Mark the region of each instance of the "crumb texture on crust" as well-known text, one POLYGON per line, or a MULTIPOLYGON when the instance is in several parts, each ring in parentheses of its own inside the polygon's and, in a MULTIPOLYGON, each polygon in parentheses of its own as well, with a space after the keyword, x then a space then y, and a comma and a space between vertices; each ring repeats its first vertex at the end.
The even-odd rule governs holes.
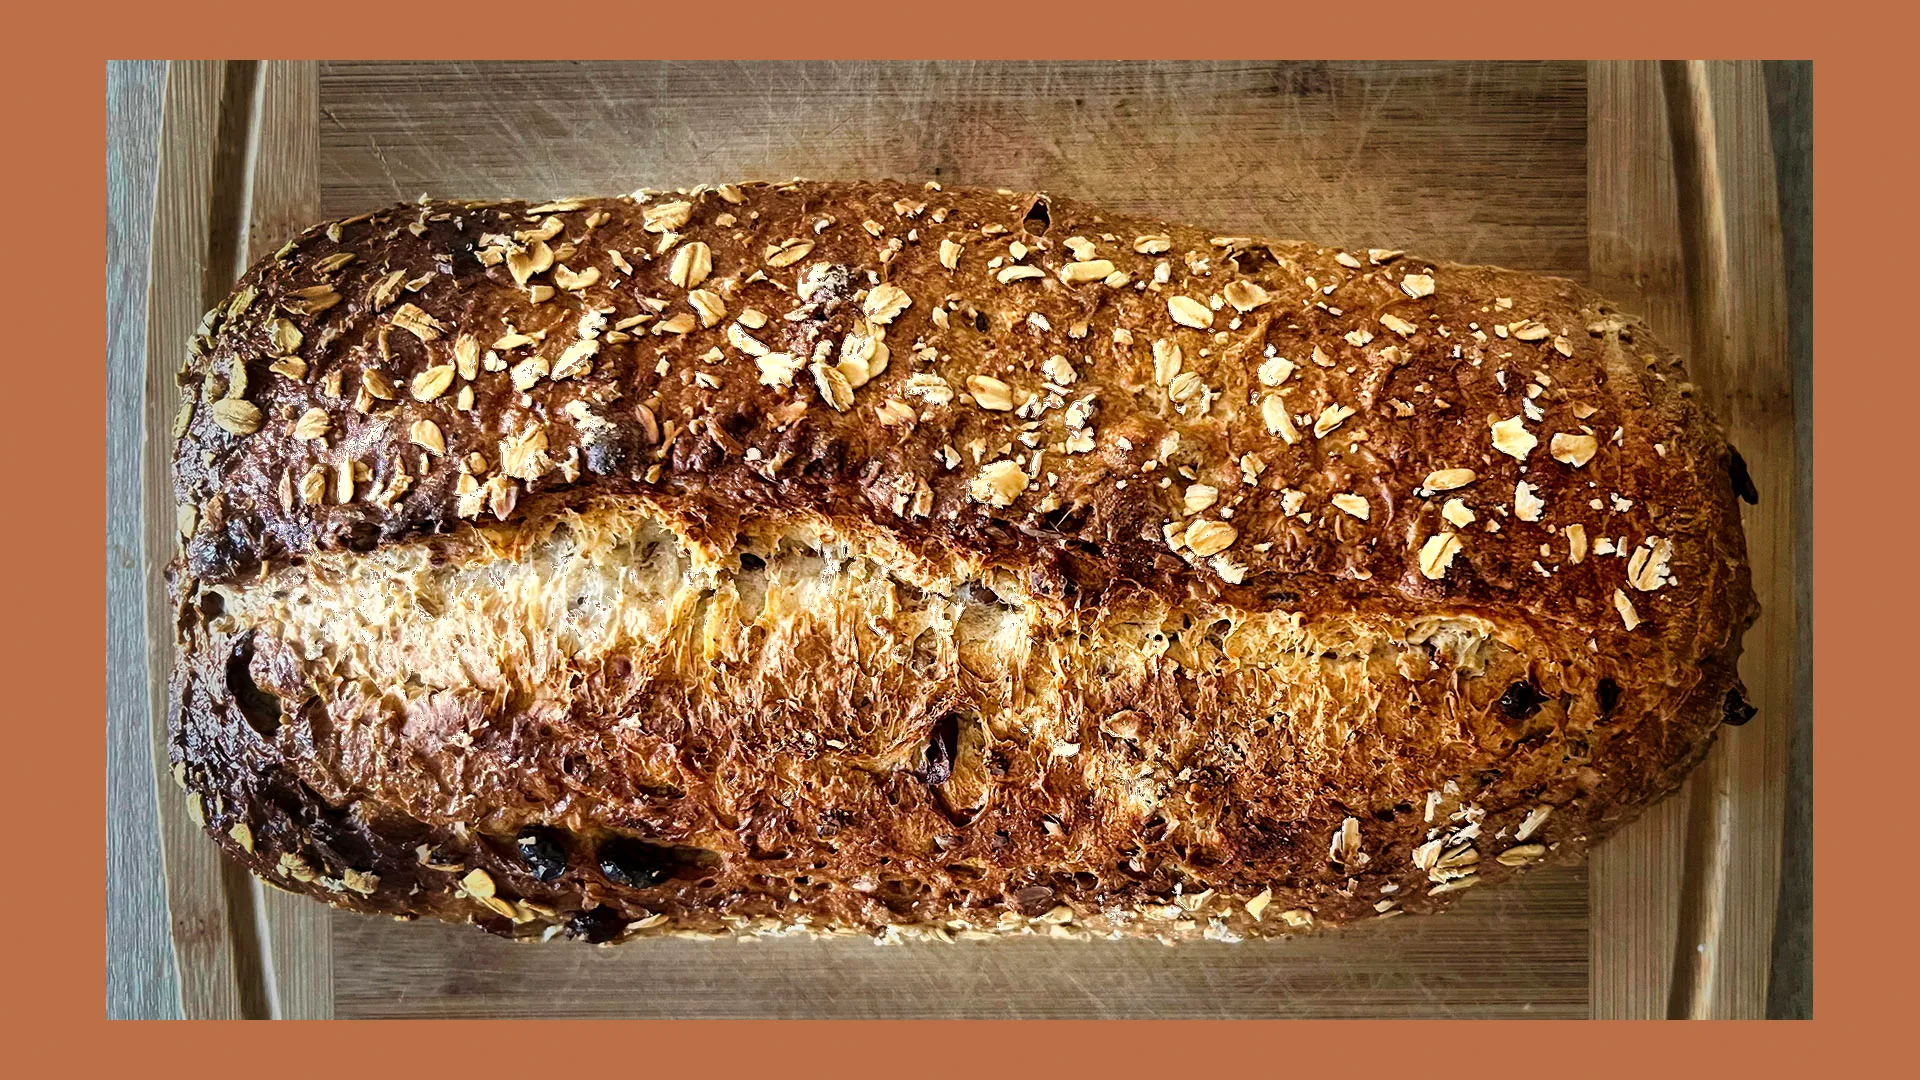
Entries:
POLYGON ((1678 784, 1738 702, 1738 641, 1755 615, 1726 444, 1675 360, 1639 323, 1567 280, 1118 218, 1044 194, 799 181, 549 203, 423 203, 314 227, 253 268, 191 344, 175 464, 182 551, 171 572, 179 638, 169 706, 175 771, 211 834, 259 874, 357 910, 469 920, 513 937, 860 930, 946 935, 1016 930, 1232 938, 1441 907, 1464 888, 1575 854, 1678 784))

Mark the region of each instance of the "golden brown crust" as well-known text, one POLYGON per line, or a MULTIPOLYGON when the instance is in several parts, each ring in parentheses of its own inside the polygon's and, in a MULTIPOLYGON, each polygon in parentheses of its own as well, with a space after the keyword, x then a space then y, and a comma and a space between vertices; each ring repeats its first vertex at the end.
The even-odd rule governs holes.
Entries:
POLYGON ((517 936, 571 924, 582 934, 791 926, 1013 928, 1038 915, 1092 932, 1243 935, 1387 912, 1428 909, 1540 858, 1574 854, 1677 784, 1723 719, 1742 633, 1755 615, 1726 446, 1670 351, 1582 287, 1559 279, 1126 220, 1045 195, 797 181, 554 204, 422 204, 313 229, 253 269, 196 341, 175 468, 185 551, 173 574, 181 638, 172 699, 174 757, 215 835, 260 873, 360 910, 466 918, 517 936), (1256 920, 1245 903, 1266 891, 1274 912, 1256 920))

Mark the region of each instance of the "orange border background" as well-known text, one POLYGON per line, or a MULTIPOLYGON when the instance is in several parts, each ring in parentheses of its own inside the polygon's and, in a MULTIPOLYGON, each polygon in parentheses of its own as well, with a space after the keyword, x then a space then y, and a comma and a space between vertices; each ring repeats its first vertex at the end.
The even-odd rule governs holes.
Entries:
POLYGON ((1823 1043, 1816 1063, 1833 1066, 1906 1034, 1911 944, 1902 909, 1914 863, 1895 803, 1911 785, 1915 724, 1890 619, 1911 555, 1876 557, 1881 538, 1906 538, 1904 404, 1913 400, 1911 218, 1910 58, 1891 53, 1912 36, 1845 5, 1610 3, 1604 9, 1528 4, 1477 11, 1455 4, 1243 9, 1111 1, 1085 9, 999 2, 832 12, 826 5, 738 1, 677 12, 584 5, 556 8, 478 0, 456 5, 237 5, 196 13, 186 5, 87 5, 82 26, 60 26, 46 10, 10 19, 15 54, 0 76, 8 84, 13 257, 1 259, 14 326, 7 443, 16 465, 6 628, 11 662, 6 763, 16 813, 8 837, 11 920, 4 989, 31 1040, 12 1039, 11 1052, 69 1071, 83 1059, 136 1056, 141 1074, 385 1069, 419 1056, 427 1068, 499 1073, 522 1061, 549 1070, 663 1071, 682 1064, 705 1071, 857 1069, 862 1059, 913 1074, 1113 1070, 1194 1074, 1238 1066, 1258 1075, 1325 1069, 1575 1073, 1782 1071, 1823 1043), (1603 1034, 1533 1026, 1444 1032, 1433 1022, 1314 1031, 1274 1029, 1271 1022, 1032 1026, 1000 1021, 990 1033, 925 1022, 834 1024, 634 1022, 621 1029, 497 1033, 480 1021, 449 1032, 361 1026, 348 1042, 232 1028, 216 1033, 104 1024, 100 983, 104 893, 95 839, 104 833, 98 721, 104 586, 79 535, 104 525, 100 494, 80 477, 104 475, 104 446, 77 418, 104 398, 104 364, 70 354, 104 340, 93 282, 104 260, 104 230, 75 220, 104 204, 102 64, 107 57, 284 55, 300 54, 501 56, 564 49, 583 56, 632 51, 730 57, 809 56, 1202 57, 1237 54, 1478 56, 1603 55, 1815 56, 1816 64, 1815 416, 1817 885, 1833 901, 1816 909, 1816 1023, 1744 1030, 1644 1025, 1603 1034))

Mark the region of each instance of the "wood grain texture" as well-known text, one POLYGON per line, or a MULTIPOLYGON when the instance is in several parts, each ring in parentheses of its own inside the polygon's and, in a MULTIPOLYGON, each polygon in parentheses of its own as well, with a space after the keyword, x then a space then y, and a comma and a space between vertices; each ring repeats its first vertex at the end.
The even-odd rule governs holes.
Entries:
MULTIPOLYGON (((323 64, 321 71, 321 203, 329 217, 419 196, 547 196, 758 177, 894 177, 1053 190, 1129 212, 1359 246, 1390 243, 1445 257, 1587 276, 1585 68, 1577 64, 1047 64, 323 64)), ((1337 936, 1243 947, 1017 941, 1000 948, 876 948, 866 941, 646 942, 619 950, 511 945, 465 929, 334 916, 336 1015, 745 1016, 1579 1016, 1587 1014, 1586 870, 1574 867, 1476 896, 1436 920, 1398 919, 1337 936)))
POLYGON ((1793 573, 1796 548, 1805 535, 1794 490, 1800 463, 1794 426, 1793 371, 1787 348, 1779 228, 1763 77, 1758 63, 1703 64, 1679 69, 1668 87, 1655 63, 1595 63, 1589 79, 1592 259, 1594 287, 1643 312, 1663 338, 1687 349, 1689 375, 1746 458, 1762 501, 1744 515, 1755 584, 1764 612, 1747 638, 1741 671, 1759 716, 1746 727, 1727 730, 1685 791, 1597 850, 1593 856, 1594 1010, 1598 1017, 1763 1017, 1778 881, 1787 734, 1794 708, 1796 656, 1802 648, 1793 573))
POLYGON ((326 213, 343 215, 418 196, 519 197, 616 192, 730 179, 895 178, 997 187, 1050 189, 1125 212, 1360 247, 1390 243, 1445 258, 1585 276, 1586 253, 1583 68, 1573 64, 1128 63, 1051 62, 871 63, 328 63, 323 68, 322 186, 326 213))
POLYGON ((338 916, 337 1015, 342 1017, 1017 1018, 1481 1017, 1576 1018, 1586 1015, 1585 871, 1577 867, 1550 868, 1512 887, 1471 894, 1442 917, 1393 919, 1317 936, 1236 944, 1072 941, 1036 937, 994 942, 876 946, 868 938, 699 942, 667 939, 604 949, 571 942, 524 944, 492 938, 466 927, 338 916))
POLYGON ((106 66, 108 139, 106 149, 107 209, 107 545, 106 766, 108 825, 106 832, 106 1016, 111 1019, 177 1018, 180 1014, 179 987, 172 960, 149 728, 145 625, 128 614, 128 599, 136 612, 143 589, 140 451, 145 401, 145 315, 152 213, 166 63, 159 61, 111 62, 106 66))
POLYGON ((172 417, 180 399, 173 378, 186 343, 204 313, 227 289, 231 264, 217 267, 210 255, 226 216, 216 195, 236 156, 222 126, 232 122, 243 65, 215 62, 172 62, 167 70, 153 216, 153 237, 147 301, 142 454, 142 621, 145 626, 151 780, 158 788, 158 818, 181 1012, 186 1017, 235 1019, 267 1015, 268 1005, 246 874, 235 872, 189 816, 182 791, 171 781, 166 743, 164 691, 171 663, 171 624, 162 572, 176 544, 170 470, 172 417))
MULTIPOLYGON (((317 66, 310 62, 171 64, 163 115, 149 290, 144 481, 147 666, 154 769, 167 778, 164 688, 171 663, 171 628, 161 571, 174 552, 170 422, 179 397, 172 381, 184 343, 206 309, 226 295, 247 263, 280 245, 289 231, 317 217, 317 66)), ((329 914, 295 897, 265 887, 222 859, 187 815, 179 790, 163 779, 160 803, 182 1014, 190 1017, 324 1017, 331 1014, 329 914)))
POLYGON ((1797 605, 1794 709, 1788 743, 1788 773, 1782 851, 1781 884, 1768 989, 1768 1018, 1812 1018, 1812 523, 1812 62, 1784 61, 1764 64, 1779 199, 1791 364, 1794 374, 1794 408, 1797 456, 1794 486, 1798 530, 1793 574, 1797 605))
MULTIPOLYGON (((277 61, 255 65, 246 139, 245 170, 237 194, 244 210, 236 216, 240 231, 233 241, 236 254, 228 286, 253 262, 277 249, 290 235, 319 218, 318 154, 319 140, 318 64, 310 61, 277 61)), ((267 950, 271 1015, 276 1018, 318 1019, 331 1017, 333 1008, 331 924, 330 912, 304 898, 254 882, 253 888, 267 950)))
MULTIPOLYGON (((1664 108, 1655 69, 1638 70, 1635 65, 1596 63, 1590 67, 1588 160, 1591 180, 1588 195, 1592 286, 1630 310, 1638 312, 1677 347, 1685 347, 1685 291, 1677 234, 1679 226, 1664 108)), ((1686 801, 1672 797, 1591 853, 1594 1016, 1635 1019, 1664 1017, 1670 987, 1685 836, 1686 801)))
MULTIPOLYGON (((1718 147, 1716 106, 1705 63, 1678 61, 1660 64, 1679 215, 1694 377, 1720 373, 1737 317, 1725 186, 1718 147)), ((1673 1018, 1705 1018, 1711 1005, 1714 985, 1723 963, 1733 840, 1733 803, 1727 754, 1714 752, 1690 778, 1674 961, 1666 1014, 1673 1018)))
POLYGON ((1728 781, 1729 858, 1716 937, 1703 943, 1713 967, 1689 1009, 1690 1016, 1764 1017, 1779 878, 1788 739, 1796 706, 1794 684, 1798 655, 1811 644, 1801 638, 1794 553, 1802 537, 1793 369, 1787 341, 1785 280, 1764 76, 1758 62, 1700 64, 1690 79, 1695 96, 1709 101, 1715 115, 1715 152, 1721 162, 1719 212, 1726 222, 1728 332, 1717 342, 1695 341, 1696 355, 1714 358, 1700 380, 1705 399, 1728 424, 1729 437, 1746 451, 1761 501, 1745 515, 1755 587, 1766 609, 1749 637, 1741 672, 1760 716, 1723 739, 1728 781))

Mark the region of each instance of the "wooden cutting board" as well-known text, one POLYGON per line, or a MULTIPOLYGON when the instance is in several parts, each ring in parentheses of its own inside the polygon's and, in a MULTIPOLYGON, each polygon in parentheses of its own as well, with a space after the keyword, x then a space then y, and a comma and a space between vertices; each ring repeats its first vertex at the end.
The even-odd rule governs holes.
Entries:
MULTIPOLYGON (((1443 917, 1396 919, 1308 938, 1227 946, 1050 940, 878 947, 864 940, 652 941, 616 949, 506 943, 471 929, 348 916, 246 880, 196 833, 172 784, 159 785, 170 901, 186 1016, 844 1016, 1112 1017, 1762 1015, 1777 878, 1792 660, 1793 429, 1778 231, 1763 87, 1758 64, 959 63, 174 63, 166 92, 149 317, 148 560, 163 563, 173 548, 166 462, 176 348, 247 263, 305 224, 418 197, 556 197, 749 178, 896 178, 1059 192, 1122 211, 1354 247, 1387 246, 1580 278, 1646 314, 1679 349, 1748 460, 1765 500, 1746 514, 1764 616, 1742 667, 1761 717, 1726 736, 1691 788, 1600 849, 1589 865, 1543 871, 1516 885, 1472 893, 1443 917)), ((150 595, 150 672, 163 687, 170 647, 163 604, 150 595)), ((164 764, 164 715, 155 700, 155 755, 164 764)))

